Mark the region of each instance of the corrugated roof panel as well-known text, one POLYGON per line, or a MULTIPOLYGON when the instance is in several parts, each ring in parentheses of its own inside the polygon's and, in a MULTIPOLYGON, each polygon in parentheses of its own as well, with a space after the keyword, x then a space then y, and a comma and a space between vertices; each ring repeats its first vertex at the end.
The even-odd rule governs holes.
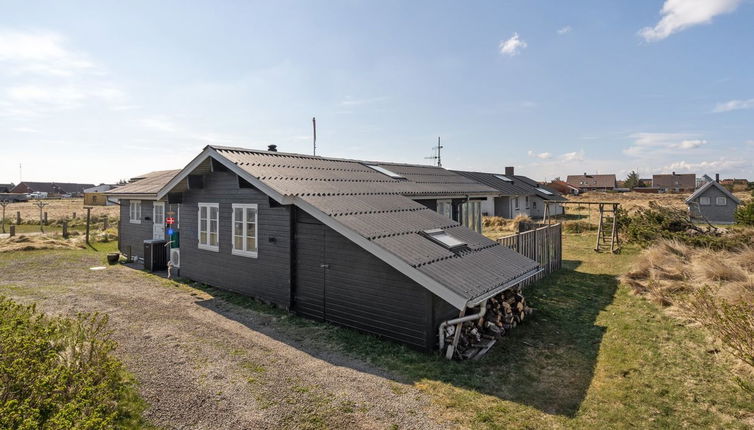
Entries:
POLYGON ((414 266, 455 256, 454 253, 419 234, 414 233, 404 235, 375 239, 374 242, 390 252, 393 253, 408 263, 414 266))

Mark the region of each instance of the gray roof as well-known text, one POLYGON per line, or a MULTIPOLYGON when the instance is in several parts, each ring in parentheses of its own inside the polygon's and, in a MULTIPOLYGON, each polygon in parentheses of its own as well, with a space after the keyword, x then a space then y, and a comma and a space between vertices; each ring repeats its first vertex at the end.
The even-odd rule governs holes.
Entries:
POLYGON ((67 183, 53 182, 35 182, 23 181, 16 185, 16 187, 24 185, 34 192, 44 192, 52 194, 78 193, 82 193, 84 189, 89 188, 94 186, 94 184, 67 183))
POLYGON ((529 186, 533 188, 537 196, 545 200, 554 201, 566 201, 566 199, 556 190, 552 188, 545 185, 539 183, 527 177, 519 175, 515 175, 515 178, 521 181, 529 186))
POLYGON ((181 170, 162 170, 148 173, 134 177, 127 184, 116 187, 106 192, 107 195, 111 195, 115 197, 126 195, 137 195, 156 196, 157 192, 169 182, 181 170))
POLYGON ((535 195, 536 193, 531 186, 524 182, 514 176, 507 176, 500 174, 487 173, 479 172, 461 171, 454 170, 453 172, 493 188, 503 194, 511 196, 518 196, 535 195), (503 180, 499 177, 504 177, 510 179, 510 181, 503 180))
POLYGON ((616 178, 615 174, 596 174, 592 175, 587 174, 583 175, 568 175, 566 182, 575 187, 580 188, 602 188, 611 189, 616 187, 616 178))
POLYGON ((281 203, 296 205, 460 309, 531 274, 539 268, 537 263, 505 247, 414 201, 410 197, 422 197, 482 194, 500 194, 497 190, 440 167, 326 158, 306 155, 213 146, 209 147, 158 193, 163 195, 172 190, 185 191, 185 176, 193 172, 209 170, 208 157, 212 157, 281 203), (424 236, 423 231, 439 228, 467 243, 468 248, 454 253, 424 236), (396 179, 374 170, 367 165, 378 165, 404 177, 396 179))
POLYGON ((737 204, 741 204, 740 200, 726 188, 717 182, 713 180, 707 182, 699 188, 693 193, 684 201, 687 203, 691 203, 692 201, 706 193, 709 189, 713 187, 717 188, 726 195, 737 204))
POLYGON ((688 174, 679 174, 673 173, 671 174, 657 174, 653 175, 652 184, 653 187, 662 188, 673 188, 694 189, 696 186, 696 174, 692 173, 688 174))

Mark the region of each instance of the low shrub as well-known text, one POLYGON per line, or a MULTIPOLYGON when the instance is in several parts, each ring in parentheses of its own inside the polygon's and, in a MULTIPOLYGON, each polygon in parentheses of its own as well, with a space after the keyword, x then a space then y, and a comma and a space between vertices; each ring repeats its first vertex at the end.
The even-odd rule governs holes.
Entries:
POLYGON ((579 233, 592 231, 596 231, 598 228, 598 226, 592 223, 584 221, 567 221, 563 223, 564 231, 568 233, 579 233))
POLYGON ((741 205, 737 209, 735 213, 735 220, 737 224, 747 226, 754 226, 754 200, 753 200, 741 205))
POLYGON ((136 393, 132 380, 127 376, 120 362, 110 354, 116 346, 107 329, 107 317, 99 314, 79 314, 75 318, 49 317, 38 313, 34 306, 21 305, 0 296, 0 428, 29 429, 87 429, 142 428, 146 425, 140 416, 145 406, 136 393))

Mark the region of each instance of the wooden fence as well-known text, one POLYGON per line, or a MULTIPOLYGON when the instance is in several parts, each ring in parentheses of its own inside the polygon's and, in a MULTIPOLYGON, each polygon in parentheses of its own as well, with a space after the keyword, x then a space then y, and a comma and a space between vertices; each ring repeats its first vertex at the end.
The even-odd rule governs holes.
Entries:
POLYGON ((562 224, 559 223, 546 226, 497 239, 498 243, 511 249, 539 263, 544 271, 522 284, 524 286, 536 281, 561 268, 562 264, 562 224))

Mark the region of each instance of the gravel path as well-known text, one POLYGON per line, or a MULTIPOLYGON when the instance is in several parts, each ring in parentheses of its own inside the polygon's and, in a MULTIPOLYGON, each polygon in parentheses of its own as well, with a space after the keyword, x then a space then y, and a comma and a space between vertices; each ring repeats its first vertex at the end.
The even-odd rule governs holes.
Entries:
POLYGON ((89 254, 70 259, 65 253, 36 253, 27 254, 11 264, 0 255, 0 293, 24 302, 35 301, 43 311, 57 313, 96 311, 108 313, 119 346, 117 353, 140 383, 140 393, 151 404, 145 416, 159 427, 177 429, 335 428, 400 428, 423 429, 448 427, 434 420, 439 414, 426 397, 411 385, 399 383, 372 366, 331 349, 313 349, 317 339, 303 339, 293 326, 275 317, 237 306, 199 290, 169 282, 125 267, 115 266, 99 271, 90 271, 88 267, 101 265, 100 256, 89 254))

